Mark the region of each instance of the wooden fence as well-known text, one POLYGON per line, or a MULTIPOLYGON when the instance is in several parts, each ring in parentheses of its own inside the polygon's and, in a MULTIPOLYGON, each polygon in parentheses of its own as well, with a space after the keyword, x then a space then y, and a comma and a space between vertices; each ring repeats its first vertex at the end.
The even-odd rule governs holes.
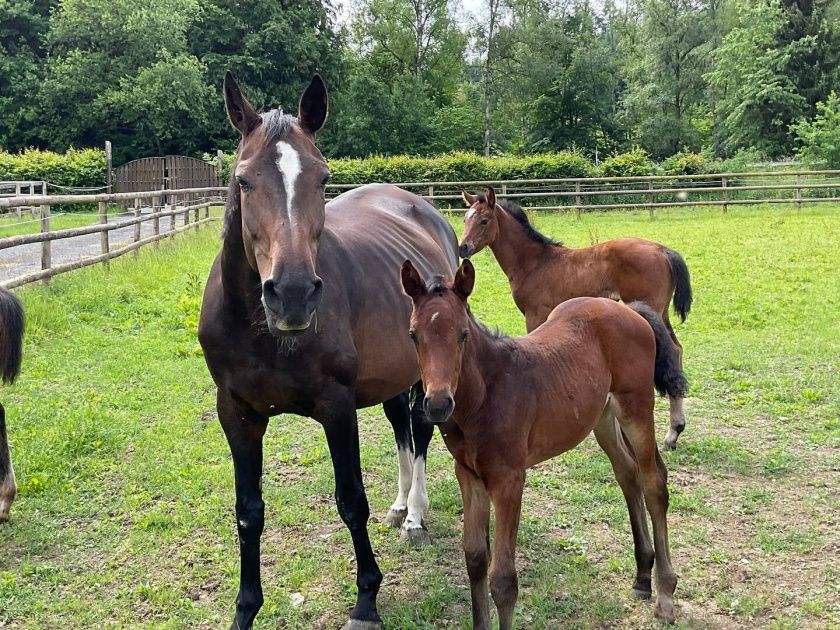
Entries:
MULTIPOLYGON (((512 199, 531 209, 544 210, 564 210, 580 212, 614 209, 647 209, 652 215, 657 208, 693 206, 719 206, 726 212, 730 206, 785 203, 794 204, 798 208, 807 203, 840 202, 840 170, 815 171, 762 172, 665 176, 462 181, 458 182, 409 182, 396 184, 456 210, 466 210, 460 198, 462 189, 472 192, 493 186, 498 197, 512 199)), ((328 196, 333 196, 358 185, 328 184, 328 196)))
POLYGON ((40 217, 40 232, 0 238, 0 250, 37 243, 41 243, 41 259, 40 270, 28 273, 0 282, 0 286, 10 289, 36 280, 47 280, 58 274, 112 259, 137 250, 142 246, 219 219, 219 216, 211 216, 210 208, 221 204, 226 189, 222 187, 193 188, 109 194, 24 196, 0 197, 0 209, 34 205, 38 205, 40 217), (51 231, 51 207, 60 204, 92 204, 98 205, 98 224, 51 231), (73 238, 100 233, 100 251, 98 255, 88 256, 59 264, 53 264, 51 243, 56 240, 73 238), (134 226, 132 242, 112 250, 109 236, 111 231, 125 228, 134 226), (108 211, 109 204, 133 204, 133 216, 109 221, 108 211), (152 234, 143 238, 141 225, 151 221, 152 234), (161 231, 161 218, 170 217, 169 230, 161 231), (182 217, 182 226, 176 226, 177 217, 182 217))

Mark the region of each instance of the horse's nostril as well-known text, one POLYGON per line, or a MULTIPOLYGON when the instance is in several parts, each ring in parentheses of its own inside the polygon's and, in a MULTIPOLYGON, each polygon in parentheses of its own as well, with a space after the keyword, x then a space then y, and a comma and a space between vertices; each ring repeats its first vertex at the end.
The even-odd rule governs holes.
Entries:
POLYGON ((323 282, 320 278, 316 278, 313 283, 313 288, 312 297, 318 297, 323 287, 323 282))
POLYGON ((268 278, 263 284, 263 294, 274 294, 276 286, 274 280, 268 278))

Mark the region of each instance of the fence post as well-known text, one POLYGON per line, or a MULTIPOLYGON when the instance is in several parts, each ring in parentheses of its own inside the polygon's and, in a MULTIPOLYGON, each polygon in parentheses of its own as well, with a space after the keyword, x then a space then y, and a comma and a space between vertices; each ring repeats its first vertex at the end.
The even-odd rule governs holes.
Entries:
POLYGON ((576 194, 575 199, 575 205, 576 217, 579 221, 581 214, 581 207, 582 203, 581 196, 581 184, 579 181, 575 183, 575 190, 576 194))
POLYGON ((434 196, 434 187, 433 185, 429 185, 428 188, 428 195, 430 199, 434 196))
POLYGON ((798 173, 796 176, 796 188, 795 192, 796 204, 797 211, 801 211, 801 207, 802 203, 801 198, 801 177, 798 173))
POLYGON ((652 204, 654 203, 653 180, 648 180, 648 204, 649 216, 652 217, 654 216, 654 209, 652 204))
MULTIPOLYGON (((19 182, 15 184, 15 196, 21 196, 21 185, 19 182)), ((22 209, 21 205, 16 207, 16 212, 18 219, 22 219, 22 209)))
MULTIPOLYGON (((152 195, 152 210, 153 214, 155 214, 162 209, 158 207, 160 199, 159 195, 152 195)), ((156 216, 153 220, 152 227, 154 236, 158 236, 160 232, 160 218, 156 216)), ((155 240, 154 245, 156 249, 159 247, 159 240, 155 240)))
POLYGON ((505 183, 504 182, 501 186, 501 194, 503 197, 507 195, 507 184, 505 183))
POLYGON ((223 154, 222 150, 218 149, 216 155, 217 161, 216 165, 217 173, 217 185, 223 185, 223 154))
MULTIPOLYGON (((200 208, 196 207, 194 210, 194 215, 195 229, 198 230, 200 226, 198 224, 200 217, 200 208)), ((196 206, 200 205, 199 202, 199 196, 197 193, 195 196, 196 198, 194 202, 196 206)))
MULTIPOLYGON (((134 201, 134 214, 135 220, 141 216, 141 208, 140 199, 136 198, 134 201)), ((138 242, 141 237, 141 223, 137 222, 134 226, 134 242, 138 242)), ((134 256, 139 258, 139 248, 134 250, 134 256)))
POLYGON ((727 181, 727 177, 721 177, 722 197, 722 202, 723 212, 726 213, 728 212, 728 198, 727 181))
MULTIPOLYGON (((41 243, 41 270, 49 269, 51 266, 51 241, 47 240, 41 243)), ((50 232, 50 205, 42 205, 40 208, 40 220, 41 232, 44 233, 50 232)), ((44 281, 48 283, 48 279, 44 281)))
POLYGON ((183 213, 183 225, 186 226, 190 223, 189 215, 189 210, 188 208, 191 203, 192 193, 186 193, 183 200, 185 209, 183 213))
POLYGON ((170 216, 170 232, 176 228, 176 216, 175 211, 177 207, 179 201, 177 195, 169 195, 167 199, 168 203, 166 209, 172 212, 170 216))
MULTIPOLYGON (((101 252, 103 255, 109 253, 109 234, 107 230, 103 230, 100 234, 101 252)), ((108 204, 104 200, 99 203, 99 223, 104 225, 108 223, 107 210, 108 204)), ((105 260, 104 263, 107 267, 109 265, 109 261, 105 260)))
POLYGON ((112 181, 112 146, 110 141, 105 141, 106 174, 107 193, 110 194, 113 192, 112 181))

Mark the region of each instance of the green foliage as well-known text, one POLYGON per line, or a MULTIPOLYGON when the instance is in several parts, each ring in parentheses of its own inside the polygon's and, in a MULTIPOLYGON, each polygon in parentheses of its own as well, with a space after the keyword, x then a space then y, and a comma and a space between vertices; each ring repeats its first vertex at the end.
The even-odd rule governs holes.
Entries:
POLYGON ((793 126, 798 144, 797 154, 800 158, 810 163, 830 168, 840 168, 840 99, 836 92, 832 92, 824 102, 818 103, 816 107, 817 113, 813 121, 804 120, 793 126))
POLYGON ((612 156, 602 161, 598 168, 598 175, 604 177, 633 177, 650 175, 653 173, 655 166, 645 150, 637 147, 630 151, 612 156))
POLYGON ((0 180, 41 180, 64 186, 89 187, 101 186, 105 184, 105 152, 97 149, 71 149, 62 154, 34 149, 26 149, 18 155, 0 151, 0 180))
POLYGON ((662 161, 661 168, 663 174, 670 175, 688 175, 699 174, 709 172, 708 168, 709 162, 702 153, 680 152, 662 161))

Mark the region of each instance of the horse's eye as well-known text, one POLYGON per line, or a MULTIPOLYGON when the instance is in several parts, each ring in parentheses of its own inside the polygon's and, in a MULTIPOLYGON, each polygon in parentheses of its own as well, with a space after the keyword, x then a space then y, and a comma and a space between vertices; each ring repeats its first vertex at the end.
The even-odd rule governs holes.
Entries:
POLYGON ((327 174, 323 179, 321 183, 321 188, 325 188, 327 184, 331 178, 331 174, 327 174))
POLYGON ((415 330, 411 329, 410 331, 409 329, 409 336, 414 343, 418 342, 417 341, 417 335, 415 330))
POLYGON ((240 189, 244 192, 248 192, 251 188, 251 187, 250 183, 238 175, 236 178, 237 182, 239 185, 240 189))
POLYGON ((489 223, 489 219, 487 218, 482 218, 480 222, 481 225, 485 225, 489 223))
POLYGON ((466 341, 468 336, 468 332, 467 330, 463 330, 460 335, 459 338, 459 343, 462 344, 466 341))

